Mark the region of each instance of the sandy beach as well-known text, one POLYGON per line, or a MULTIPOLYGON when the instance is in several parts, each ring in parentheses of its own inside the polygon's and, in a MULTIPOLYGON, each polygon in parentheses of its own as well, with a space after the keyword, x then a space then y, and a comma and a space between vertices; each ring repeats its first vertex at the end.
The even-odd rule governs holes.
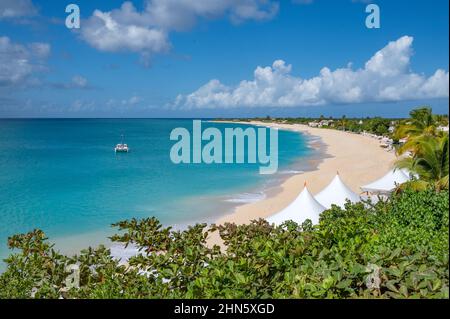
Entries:
POLYGON ((391 169, 396 157, 393 152, 388 152, 381 147, 378 140, 365 136, 336 130, 315 128, 299 124, 288 124, 266 123, 252 121, 245 124, 261 125, 296 131, 319 137, 325 148, 325 155, 314 170, 300 173, 290 177, 281 184, 279 189, 275 193, 260 201, 243 205, 236 208, 234 212, 219 219, 216 224, 231 222, 239 224, 246 223, 254 219, 267 217, 286 207, 302 191, 305 181, 312 194, 316 194, 330 182, 338 171, 342 180, 354 191, 359 194, 361 191, 359 187, 379 178, 391 169))

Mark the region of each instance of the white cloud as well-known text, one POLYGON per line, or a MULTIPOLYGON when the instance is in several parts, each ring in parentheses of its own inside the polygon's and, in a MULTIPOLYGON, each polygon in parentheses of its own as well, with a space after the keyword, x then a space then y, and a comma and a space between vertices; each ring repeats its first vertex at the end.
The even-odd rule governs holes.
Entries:
POLYGON ((107 107, 116 109, 124 107, 130 107, 138 104, 142 102, 144 100, 139 96, 135 94, 131 96, 132 97, 121 99, 116 99, 112 98, 106 101, 105 104, 107 107))
POLYGON ((25 45, 14 43, 7 37, 0 37, 0 87, 11 86, 17 86, 29 84, 36 81, 32 76, 36 73, 46 70, 45 59, 50 55, 50 45, 45 43, 33 43, 25 45))
POLYGON ((0 0, 0 19, 12 18, 16 18, 37 15, 37 9, 33 4, 31 0, 0 0))
POLYGON ((131 106, 135 105, 141 102, 142 100, 139 96, 133 95, 135 96, 132 96, 128 99, 126 99, 122 100, 122 105, 126 105, 131 106))
POLYGON ((90 89, 92 88, 89 84, 87 79, 84 77, 80 75, 74 75, 71 79, 71 81, 67 83, 54 83, 53 82, 52 87, 59 89, 90 89))
POLYGON ((33 43, 29 44, 30 49, 36 57, 43 59, 47 58, 50 54, 50 48, 51 50, 50 44, 37 42, 38 43, 33 43))
POLYGON ((72 77, 72 82, 73 86, 80 88, 84 88, 87 87, 88 83, 88 82, 86 78, 79 75, 76 75, 72 77))
POLYGON ((91 101, 78 99, 74 101, 72 103, 69 107, 68 111, 73 112, 78 112, 87 111, 87 112, 95 110, 96 104, 94 101, 90 100, 91 101))
POLYGON ((404 36, 396 41, 392 41, 382 49, 375 53, 365 65, 365 69, 370 72, 376 73, 383 77, 396 76, 400 74, 406 74, 409 70, 410 60, 412 53, 412 46, 413 38, 408 36, 404 36))
POLYGON ((138 11, 131 2, 124 2, 120 8, 107 12, 95 10, 92 16, 87 19, 80 30, 82 39, 98 50, 115 52, 120 51, 139 52, 146 61, 152 54, 165 52, 170 49, 169 32, 174 31, 185 31, 194 26, 199 18, 213 19, 227 16, 232 22, 237 23, 247 20, 267 20, 275 16, 278 11, 278 2, 267 0, 221 0, 199 1, 177 0, 147 0, 143 11, 138 11))
POLYGON ((199 18, 215 19, 226 16, 233 22, 241 22, 247 20, 265 20, 273 18, 277 14, 279 7, 278 2, 266 0, 217 0, 203 1, 181 0, 153 0, 147 2, 145 13, 153 24, 168 30, 184 31, 192 27, 199 18))
POLYGON ((137 12, 132 3, 126 1, 119 10, 117 9, 110 12, 103 12, 95 10, 93 16, 86 21, 81 29, 83 39, 96 48, 103 51, 127 51, 147 53, 159 53, 167 50, 169 46, 167 38, 166 32, 160 29, 148 26, 144 22, 141 14, 137 12))
POLYGON ((319 75, 309 79, 293 76, 291 72, 292 66, 287 64, 282 60, 276 60, 271 66, 263 67, 258 66, 254 72, 254 80, 242 80, 237 86, 226 86, 216 79, 210 81, 191 94, 179 95, 172 106, 176 108, 221 108, 244 107, 287 107, 344 103, 377 102, 432 98, 449 98, 449 72, 439 68, 430 78, 410 71, 410 59, 412 55, 412 37, 404 36, 392 42, 377 52, 368 60, 363 68, 354 70, 350 64, 345 67, 333 71, 326 67, 322 68, 319 75))

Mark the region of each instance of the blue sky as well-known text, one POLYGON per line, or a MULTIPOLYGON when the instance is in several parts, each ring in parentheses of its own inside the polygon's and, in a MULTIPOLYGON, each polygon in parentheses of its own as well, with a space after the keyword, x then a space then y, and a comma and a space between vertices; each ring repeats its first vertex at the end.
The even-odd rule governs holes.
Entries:
POLYGON ((189 117, 270 115, 289 116, 347 115, 352 116, 405 116, 412 107, 429 103, 437 112, 448 113, 448 85, 449 37, 448 0, 419 1, 395 0, 375 2, 381 9, 381 29, 368 29, 365 25, 367 1, 343 0, 277 1, 243 0, 180 1, 170 0, 136 1, 123 5, 124 1, 76 1, 0 0, 0 117, 189 117), (74 31, 65 27, 65 5, 76 3, 81 9, 81 29, 74 31), (105 27, 107 20, 116 26, 111 30, 105 27))

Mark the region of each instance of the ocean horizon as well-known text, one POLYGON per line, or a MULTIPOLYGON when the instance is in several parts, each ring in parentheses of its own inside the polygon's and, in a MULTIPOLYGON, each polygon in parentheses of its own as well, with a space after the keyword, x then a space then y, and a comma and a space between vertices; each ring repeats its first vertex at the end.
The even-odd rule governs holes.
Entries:
MULTIPOLYGON (((7 238, 14 234, 27 232, 37 228, 42 229, 60 251, 72 254, 89 245, 108 244, 107 237, 114 232, 110 225, 121 220, 155 216, 165 225, 182 228, 189 224, 201 222, 213 223, 226 213, 231 213, 236 206, 264 199, 268 190, 290 175, 309 169, 310 159, 319 154, 310 144, 312 137, 296 132, 279 130, 279 167, 277 173, 270 175, 259 175, 258 164, 173 164, 168 153, 175 141, 170 141, 169 136, 172 129, 178 127, 192 128, 192 120, 186 119, 1 119, 0 124, 1 148, 0 165, 2 172, 0 176, 0 258, 4 259, 11 252, 7 248, 7 238), (125 154, 114 154, 114 147, 124 134, 124 142, 130 146, 130 152, 125 154)), ((202 127, 216 127, 223 131, 225 127, 248 127, 244 124, 202 122, 202 127)))

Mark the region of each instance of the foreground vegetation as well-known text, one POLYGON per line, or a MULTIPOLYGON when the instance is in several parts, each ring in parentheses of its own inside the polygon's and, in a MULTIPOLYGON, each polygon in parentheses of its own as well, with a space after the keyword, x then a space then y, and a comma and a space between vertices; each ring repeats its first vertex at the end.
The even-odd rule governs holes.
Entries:
POLYGON ((42 231, 36 230, 27 234, 13 236, 9 240, 9 247, 20 250, 6 259, 7 269, 0 277, 0 298, 245 298, 449 298, 448 232, 449 220, 449 192, 429 190, 423 191, 406 190, 374 205, 367 203, 347 204, 344 210, 335 206, 321 214, 320 223, 313 227, 308 220, 301 226, 289 221, 284 226, 274 228, 263 220, 240 226, 232 224, 208 227, 204 224, 198 224, 184 231, 176 231, 163 227, 155 218, 120 222, 114 225, 121 231, 113 237, 113 241, 127 244, 134 243, 142 248, 142 254, 130 259, 128 267, 118 264, 104 247, 90 248, 73 257, 65 256, 53 250, 42 231), (66 279, 70 272, 66 266, 75 264, 80 266, 80 288, 66 289, 66 279), (218 232, 229 249, 222 251, 216 246, 210 248, 205 244, 209 232, 218 232))

